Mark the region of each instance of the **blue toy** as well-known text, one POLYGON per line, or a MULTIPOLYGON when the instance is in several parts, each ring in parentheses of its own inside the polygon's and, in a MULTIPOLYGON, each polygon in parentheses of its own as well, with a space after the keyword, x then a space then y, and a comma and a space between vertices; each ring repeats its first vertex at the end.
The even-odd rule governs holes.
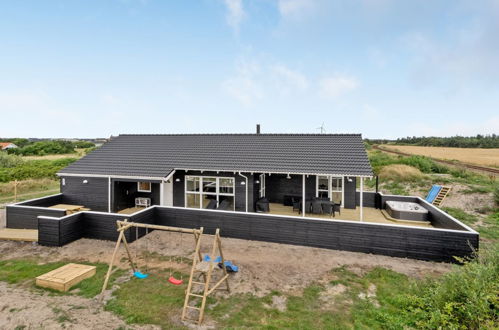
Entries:
POLYGON ((136 278, 140 279, 144 279, 148 277, 149 276, 148 274, 144 274, 139 271, 135 271, 133 274, 136 278))
MULTIPOLYGON (((226 268, 227 272, 238 272, 238 266, 234 265, 231 261, 225 261, 224 264, 226 268)), ((221 256, 216 257, 213 262, 218 263, 218 265, 221 269, 223 266, 221 260, 222 262, 221 256)), ((209 255, 205 255, 203 258, 203 261, 208 262, 212 261, 209 255)))

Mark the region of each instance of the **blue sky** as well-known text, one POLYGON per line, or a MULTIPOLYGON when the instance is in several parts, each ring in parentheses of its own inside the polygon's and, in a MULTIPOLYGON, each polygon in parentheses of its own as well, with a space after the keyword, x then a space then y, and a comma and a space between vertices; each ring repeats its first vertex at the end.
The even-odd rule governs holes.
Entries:
POLYGON ((316 133, 323 122, 328 133, 356 132, 371 138, 393 138, 410 135, 462 135, 499 133, 499 0, 468 1, 330 0, 230 0, 168 1, 153 0, 37 1, 2 1, 0 7, 0 136, 45 137, 106 137, 122 133, 161 133, 254 132, 255 123, 261 123, 263 132, 316 133))

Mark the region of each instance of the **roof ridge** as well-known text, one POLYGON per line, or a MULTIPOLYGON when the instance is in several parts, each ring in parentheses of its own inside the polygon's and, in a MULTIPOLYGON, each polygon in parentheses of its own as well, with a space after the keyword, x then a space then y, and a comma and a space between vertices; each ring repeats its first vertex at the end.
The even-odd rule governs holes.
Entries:
POLYGON ((125 133, 127 134, 120 134, 117 136, 361 136, 361 133, 258 133, 260 134, 254 133, 181 133, 159 134, 154 134, 150 133, 144 134, 131 134, 125 133))

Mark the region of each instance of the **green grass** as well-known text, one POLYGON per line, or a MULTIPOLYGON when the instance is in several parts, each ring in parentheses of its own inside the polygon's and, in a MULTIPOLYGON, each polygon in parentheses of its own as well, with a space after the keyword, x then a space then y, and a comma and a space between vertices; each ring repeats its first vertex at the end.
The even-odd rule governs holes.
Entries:
MULTIPOLYGON (((184 292, 186 285, 177 286, 170 284, 167 280, 169 276, 168 270, 151 270, 147 273, 151 275, 145 279, 139 279, 133 278, 129 281, 120 285, 120 287, 114 294, 114 299, 110 300, 106 306, 106 310, 111 311, 123 317, 127 323, 148 324, 157 324, 166 329, 182 328, 171 321, 171 318, 176 317, 179 319, 184 300, 184 292)), ((183 274, 184 281, 188 281, 188 276, 183 274)), ((180 277, 180 273, 175 273, 175 277, 180 277)))
POLYGON ((0 167, 0 182, 9 182, 15 180, 37 179, 44 178, 56 178, 56 173, 61 169, 67 166, 78 159, 74 158, 61 158, 63 159, 47 160, 49 159, 31 160, 23 161, 23 162, 13 167, 0 167))
MULTIPOLYGON (((13 259, 9 260, 0 261, 0 281, 4 281, 10 284, 18 284, 30 287, 35 287, 35 278, 43 274, 65 265, 72 261, 65 261, 41 264, 36 259, 13 259)), ((73 287, 69 293, 63 293, 48 289, 39 289, 45 290, 57 295, 72 294, 72 290, 78 295, 88 298, 92 298, 100 293, 103 283, 104 278, 108 265, 100 263, 94 264, 82 262, 85 264, 96 266, 96 275, 79 283, 73 287)), ((111 276, 110 283, 114 282, 116 278, 124 274, 124 270, 118 270, 111 276)))
POLYGON ((477 216, 468 213, 460 209, 456 208, 444 207, 443 210, 462 222, 470 226, 479 232, 481 237, 486 239, 493 240, 499 240, 499 210, 497 209, 488 215, 481 219, 481 223, 478 223, 479 219, 477 216))

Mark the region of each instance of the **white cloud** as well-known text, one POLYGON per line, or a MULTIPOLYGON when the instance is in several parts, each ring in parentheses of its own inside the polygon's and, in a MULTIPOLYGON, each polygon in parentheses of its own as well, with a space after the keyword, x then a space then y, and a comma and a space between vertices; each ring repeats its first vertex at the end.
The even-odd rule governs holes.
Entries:
POLYGON ((239 32, 239 28, 241 23, 246 15, 244 9, 242 0, 224 0, 227 10, 226 19, 228 24, 236 33, 239 32))
POLYGON ((301 18, 307 15, 311 12, 316 8, 316 0, 278 0, 278 7, 280 15, 285 18, 301 18))
POLYGON ((335 99, 358 88, 360 84, 355 77, 335 75, 335 76, 328 77, 324 78, 319 81, 320 94, 324 97, 328 98, 335 99))
POLYGON ((377 119, 378 118, 379 118, 380 113, 377 108, 369 104, 364 104, 361 115, 363 120, 368 121, 372 121, 377 119))
POLYGON ((260 81, 260 77, 261 70, 260 65, 256 62, 250 62, 243 60, 239 60, 236 66, 236 74, 222 83, 222 87, 225 91, 244 105, 248 106, 252 104, 257 100, 263 98, 263 88, 260 81))
POLYGON ((306 90, 309 86, 309 82, 306 76, 298 71, 293 70, 282 64, 278 64, 270 67, 270 71, 274 74, 275 82, 277 87, 282 93, 287 94, 294 90, 302 91, 306 90))

